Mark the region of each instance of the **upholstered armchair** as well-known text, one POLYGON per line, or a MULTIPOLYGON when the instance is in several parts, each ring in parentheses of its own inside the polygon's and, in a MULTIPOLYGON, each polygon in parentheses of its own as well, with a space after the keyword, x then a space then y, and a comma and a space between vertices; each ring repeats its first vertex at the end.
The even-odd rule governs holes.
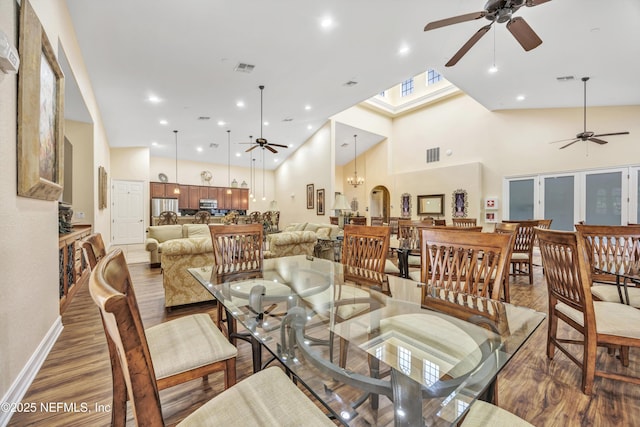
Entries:
POLYGON ((285 232, 266 235, 268 249, 264 252, 264 258, 272 258, 295 255, 313 255, 317 239, 316 233, 312 231, 301 231, 297 232, 285 232))

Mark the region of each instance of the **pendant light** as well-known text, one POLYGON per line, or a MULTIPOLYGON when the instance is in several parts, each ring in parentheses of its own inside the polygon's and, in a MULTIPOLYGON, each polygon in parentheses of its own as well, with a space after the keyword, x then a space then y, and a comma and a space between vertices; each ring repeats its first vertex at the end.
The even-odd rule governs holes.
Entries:
POLYGON ((357 141, 357 135, 358 134, 354 135, 354 176, 352 177, 348 177, 347 180, 348 184, 352 185, 357 188, 358 186, 359 185, 364 184, 364 178, 362 177, 358 177, 357 172, 357 149, 356 145, 357 141))
POLYGON ((228 184, 226 192, 226 194, 232 194, 231 186, 230 173, 230 130, 227 130, 228 138, 228 184))
POLYGON ((176 173, 175 171, 176 181, 176 187, 175 187, 173 192, 176 196, 180 194, 180 190, 178 182, 178 130, 174 130, 175 138, 175 167, 176 173))
MULTIPOLYGON (((249 199, 255 201, 254 198, 254 193, 255 189, 254 184, 253 160, 253 152, 250 152, 250 165, 249 163, 250 168, 250 172, 249 187, 250 185, 249 194, 249 199)), ((250 143, 252 143, 252 136, 250 136, 250 143)))

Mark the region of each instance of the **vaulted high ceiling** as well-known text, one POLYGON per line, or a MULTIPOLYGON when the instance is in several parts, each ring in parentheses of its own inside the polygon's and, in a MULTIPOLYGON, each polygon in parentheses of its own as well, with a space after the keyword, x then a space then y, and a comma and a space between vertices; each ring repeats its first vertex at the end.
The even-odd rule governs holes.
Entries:
MULTIPOLYGON (((484 9, 483 1, 387 0, 316 1, 282 0, 271 2, 259 0, 225 1, 221 0, 66 0, 112 147, 150 146, 152 156, 175 156, 174 129, 179 130, 179 158, 226 164, 227 130, 231 130, 232 164, 249 165, 247 146, 236 144, 261 135, 273 143, 293 145, 274 154, 265 151, 266 168, 276 167, 318 129, 329 117, 431 67, 488 109, 575 107, 583 105, 581 76, 590 76, 588 105, 640 105, 640 3, 636 0, 553 0, 534 7, 522 7, 516 15, 524 18, 544 42, 537 48, 526 53, 503 24, 497 24, 454 67, 444 68, 444 64, 487 21, 483 18, 426 32, 422 29, 428 22, 484 9), (270 124, 260 126, 260 85, 264 85, 263 120, 270 124), (233 71, 239 63, 255 65, 251 73, 233 71), (575 76, 575 81, 557 82, 559 76, 575 76), (499 71, 493 74, 487 72, 494 59, 499 71), (152 95, 161 99, 157 104, 148 100, 152 95)), ((84 120, 81 101, 67 102, 68 118, 84 120)), ((354 128, 338 126, 337 143, 352 139, 354 128)), ((358 153, 380 138, 375 135, 358 139, 358 153)))

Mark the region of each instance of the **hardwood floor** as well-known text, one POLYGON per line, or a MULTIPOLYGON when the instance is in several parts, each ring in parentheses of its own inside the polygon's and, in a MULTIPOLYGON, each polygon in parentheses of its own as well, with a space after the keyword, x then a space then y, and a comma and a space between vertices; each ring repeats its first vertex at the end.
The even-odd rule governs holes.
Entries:
MULTIPOLYGON (((553 361, 546 359, 546 320, 499 376, 499 405, 537 426, 589 426, 638 425, 640 418, 640 387, 634 385, 603 379, 596 379, 593 397, 585 396, 580 390, 580 369, 558 351, 553 361)), ((106 343, 98 311, 88 294, 88 287, 84 286, 77 294, 63 316, 64 330, 22 402, 36 404, 36 411, 32 413, 15 413, 8 426, 109 426, 111 412, 103 410, 111 404, 111 374, 106 343)), ((211 304, 202 304, 173 310, 170 314, 164 311, 160 269, 150 269, 146 263, 129 265, 145 327, 187 314, 205 311, 214 315, 215 309, 211 304)), ((165 422, 173 426, 198 407, 222 391, 222 373, 210 375, 208 382, 196 380, 160 392, 165 422)), ((547 296, 541 268, 535 267, 534 286, 527 285, 525 277, 511 284, 511 297, 514 304, 527 306, 543 312, 547 312, 547 296)), ((237 372, 238 382, 251 374, 250 345, 239 341, 237 372)), ((618 360, 601 350, 599 354, 598 366, 622 369, 618 360)), ((630 371, 640 376, 640 349, 630 349, 630 371)), ((128 425, 135 425, 130 410, 128 425)))

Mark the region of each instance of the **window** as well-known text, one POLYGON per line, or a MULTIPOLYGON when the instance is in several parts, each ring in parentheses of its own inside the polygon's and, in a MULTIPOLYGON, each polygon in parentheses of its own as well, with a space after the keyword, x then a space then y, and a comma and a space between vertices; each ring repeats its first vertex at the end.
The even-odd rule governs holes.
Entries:
POLYGON ((436 71, 432 69, 428 69, 426 79, 426 83, 427 85, 431 85, 436 83, 442 80, 442 76, 436 71))
POLYGON ((413 78, 410 78, 410 79, 403 81, 401 85, 401 96, 406 96, 412 94, 414 89, 414 85, 413 78))
POLYGON ((380 98, 381 97, 385 97, 386 95, 386 91, 383 91, 379 93, 380 98))

